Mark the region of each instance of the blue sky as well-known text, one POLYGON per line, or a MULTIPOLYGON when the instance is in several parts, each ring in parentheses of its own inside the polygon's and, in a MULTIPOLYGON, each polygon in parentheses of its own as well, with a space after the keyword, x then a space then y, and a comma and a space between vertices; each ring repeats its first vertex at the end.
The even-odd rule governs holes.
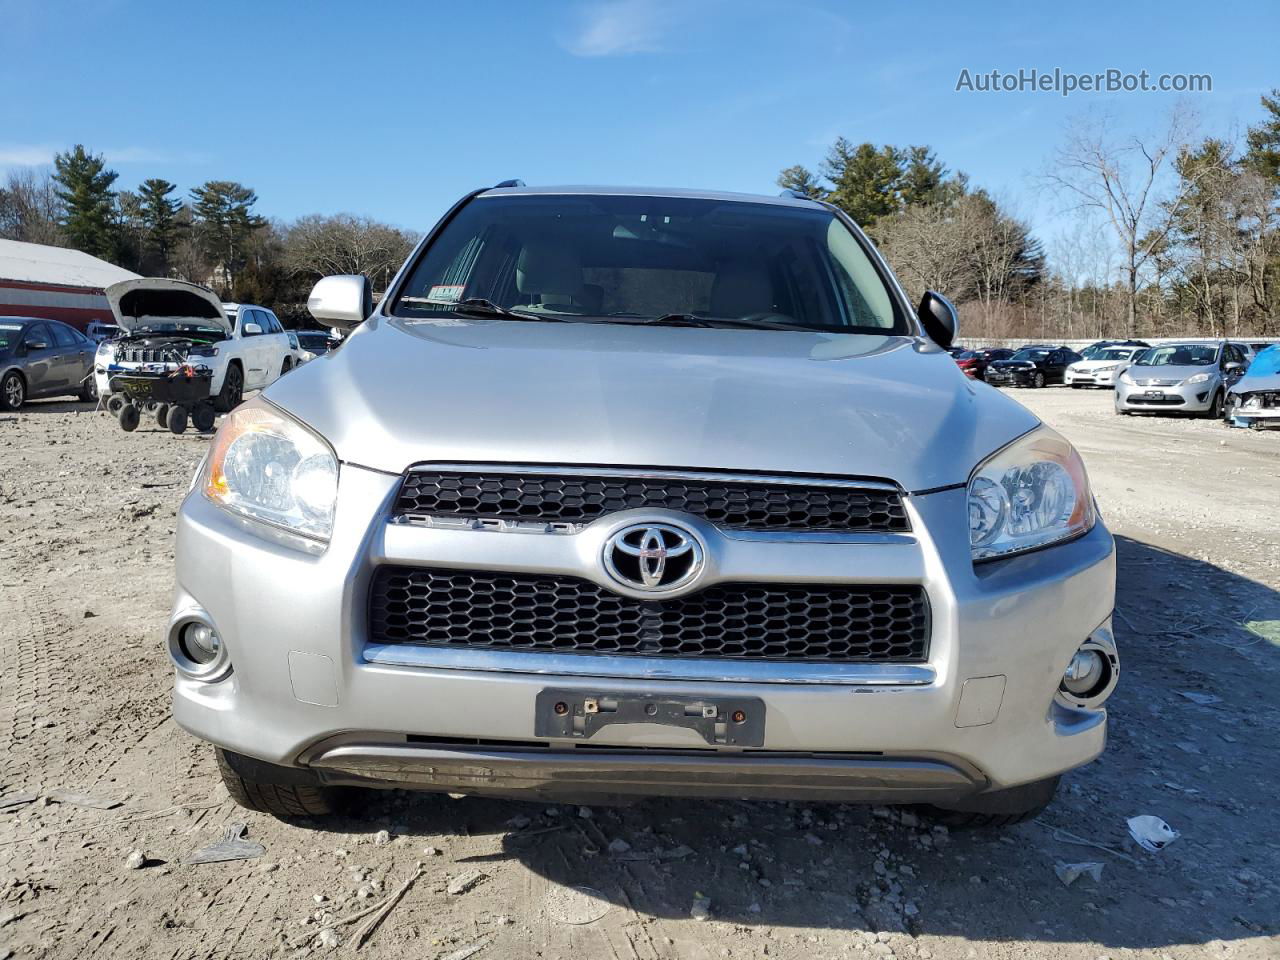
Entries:
POLYGON ((1238 134, 1259 116, 1258 96, 1280 83, 1280 4, 1272 2, 1202 4, 856 3, 754 0, 608 0, 598 3, 476 0, 452 3, 213 2, 196 5, 122 0, 0 0, 0 167, 44 161, 77 141, 106 154, 126 188, 149 176, 164 176, 186 189, 207 179, 236 179, 258 190, 260 213, 286 219, 310 212, 365 213, 414 230, 424 230, 461 192, 512 176, 534 183, 656 184, 773 192, 777 170, 798 161, 814 168, 834 136, 898 144, 928 143, 947 164, 1011 204, 1043 236, 1063 228, 1062 207, 1038 180, 1070 117, 1091 111, 1111 114, 1118 129, 1148 130, 1175 103, 1175 94, 958 93, 959 71, 1046 69, 1210 73, 1214 92, 1188 96, 1206 133, 1238 134))

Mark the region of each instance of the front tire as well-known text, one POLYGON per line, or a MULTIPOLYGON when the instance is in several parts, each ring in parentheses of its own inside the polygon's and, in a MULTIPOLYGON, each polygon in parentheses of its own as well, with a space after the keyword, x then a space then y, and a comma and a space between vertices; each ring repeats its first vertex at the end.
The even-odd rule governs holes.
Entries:
POLYGON ((166 424, 167 428, 174 434, 179 435, 186 431, 188 424, 188 410, 184 407, 179 405, 169 406, 167 411, 166 424))
POLYGON ((1213 401, 1210 407, 1203 416, 1207 419, 1223 419, 1224 396, 1223 391, 1220 389, 1215 393, 1213 401))
POLYGON ((82 402, 90 402, 95 403, 98 399, 98 389, 95 375, 91 372, 89 376, 83 381, 78 396, 82 402))
POLYGON ((1036 818, 1050 805, 1056 792, 1061 777, 1053 777, 1047 779, 1006 789, 987 792, 957 803, 954 807, 941 807, 926 805, 919 808, 922 814, 935 822, 954 828, 977 828, 1010 826, 1036 818))
POLYGON ((119 409, 118 418, 121 428, 127 432, 132 432, 136 430, 139 425, 141 418, 141 414, 138 407, 130 403, 126 403, 119 409))
POLYGON ((113 416, 118 416, 120 411, 127 404, 127 398, 123 395, 118 393, 109 395, 106 405, 107 411, 113 416))
POLYGON ((15 411, 21 408, 26 398, 26 384, 22 376, 15 371, 10 371, 0 383, 0 409, 15 411))
POLYGON ((320 784, 306 771, 278 766, 220 749, 216 750, 219 772, 231 799, 243 807, 285 819, 324 816, 334 812, 336 805, 335 789, 320 784))
POLYGON ((238 363, 233 363, 227 369, 221 390, 214 400, 215 409, 219 412, 226 413, 238 406, 243 398, 244 384, 244 373, 238 363))
POLYGON ((1032 383, 1032 386, 1037 389, 1045 387, 1046 383, 1046 379, 1043 372, 1037 371, 1034 375, 1032 383))

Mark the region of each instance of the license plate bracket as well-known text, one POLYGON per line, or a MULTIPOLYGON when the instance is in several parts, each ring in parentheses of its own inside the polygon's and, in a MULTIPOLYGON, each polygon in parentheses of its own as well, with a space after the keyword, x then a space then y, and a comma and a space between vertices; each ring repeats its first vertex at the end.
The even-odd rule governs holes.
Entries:
POLYGON ((534 736, 586 740, 605 727, 615 724, 652 724, 685 728, 694 731, 712 746, 764 747, 765 705, 759 697, 677 697, 669 695, 552 689, 541 690, 536 699, 534 736))

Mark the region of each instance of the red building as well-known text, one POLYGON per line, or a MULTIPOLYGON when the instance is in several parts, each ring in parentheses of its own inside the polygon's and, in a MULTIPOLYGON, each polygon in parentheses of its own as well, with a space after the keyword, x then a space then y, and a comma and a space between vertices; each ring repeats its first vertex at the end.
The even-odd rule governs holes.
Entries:
POLYGON ((114 320, 103 291, 106 286, 138 275, 76 250, 0 239, 0 316, 40 317, 61 320, 81 330, 94 321, 110 323, 114 320))

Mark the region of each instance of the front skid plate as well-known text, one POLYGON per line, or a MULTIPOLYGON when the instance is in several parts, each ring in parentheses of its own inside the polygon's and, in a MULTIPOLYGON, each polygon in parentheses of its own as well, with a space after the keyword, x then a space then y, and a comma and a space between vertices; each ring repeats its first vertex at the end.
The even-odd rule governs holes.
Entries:
POLYGON ((688 728, 699 734, 708 744, 743 747, 764 747, 765 705, 761 699, 750 697, 728 698, 675 698, 665 695, 620 694, 604 691, 588 692, 554 689, 543 689, 537 696, 535 711, 535 737, 587 740, 604 727, 614 724, 652 724, 688 728))

